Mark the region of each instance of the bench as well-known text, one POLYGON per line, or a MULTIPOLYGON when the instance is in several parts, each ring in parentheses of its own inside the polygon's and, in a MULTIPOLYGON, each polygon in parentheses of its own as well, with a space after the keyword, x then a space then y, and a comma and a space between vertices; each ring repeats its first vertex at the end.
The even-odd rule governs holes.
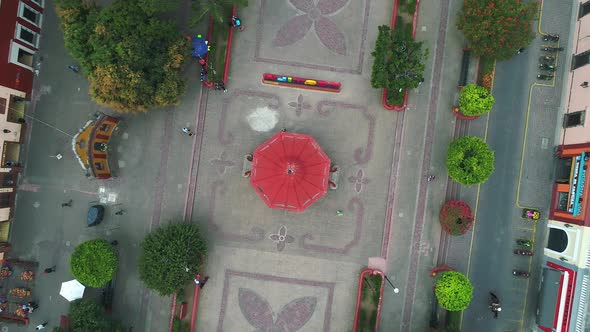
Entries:
POLYGON ((244 156, 244 158, 242 172, 242 176, 246 178, 250 177, 251 173, 253 157, 252 154, 248 154, 244 156))
POLYGON ((331 166, 329 176, 329 188, 332 190, 334 190, 338 188, 339 168, 339 166, 335 164, 331 166))
POLYGON ((462 61, 461 66, 460 76, 458 86, 459 90, 460 89, 467 84, 467 79, 469 68, 470 54, 470 50, 466 49, 463 49, 462 61))

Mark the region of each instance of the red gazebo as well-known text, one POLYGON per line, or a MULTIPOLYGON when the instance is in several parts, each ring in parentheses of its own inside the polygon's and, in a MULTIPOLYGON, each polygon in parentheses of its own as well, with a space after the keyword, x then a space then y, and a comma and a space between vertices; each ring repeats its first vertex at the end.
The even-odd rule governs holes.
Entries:
POLYGON ((308 135, 288 132, 278 132, 254 151, 253 156, 250 183, 269 208, 293 211, 303 211, 320 198, 327 192, 331 161, 312 136, 308 135))

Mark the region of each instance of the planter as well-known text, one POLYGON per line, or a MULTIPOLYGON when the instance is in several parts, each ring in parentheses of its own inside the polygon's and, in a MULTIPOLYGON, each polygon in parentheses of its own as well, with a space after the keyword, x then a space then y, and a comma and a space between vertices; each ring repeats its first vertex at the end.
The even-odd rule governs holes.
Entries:
MULTIPOLYGON (((234 28, 230 26, 228 33, 226 43, 224 58, 223 74, 221 76, 221 82, 225 85, 227 82, 229 72, 229 68, 231 59, 231 53, 233 41, 234 28)), ((207 36, 207 40, 212 41, 214 29, 214 21, 212 17, 211 17, 209 22, 209 26, 207 36)), ((205 87, 213 87, 217 82, 213 81, 209 81, 209 74, 206 79, 203 83, 205 87)), ((237 6, 233 5, 231 13, 232 17, 237 15, 237 6)), ((205 60, 208 65, 209 63, 210 53, 207 53, 205 60)), ((218 47, 218 45, 213 45, 213 47, 218 47)), ((217 49, 214 53, 216 54, 217 49)))
MULTIPOLYGON (((399 105, 392 105, 387 102, 387 90, 383 88, 382 97, 382 104, 385 109, 396 111, 402 111, 406 109, 408 98, 408 93, 407 89, 404 93, 403 103, 399 105)), ((412 38, 415 39, 417 20, 419 9, 420 0, 416 0, 416 2, 413 16, 412 27, 412 38)), ((399 0, 394 0, 393 13, 392 15, 391 28, 394 29, 396 24, 399 4, 399 0)))
POLYGON ((478 118, 481 116, 471 116, 463 115, 460 111, 459 107, 455 106, 453 106, 451 110, 452 110, 453 115, 459 119, 464 120, 473 120, 478 118))
POLYGON ((452 235, 463 235, 470 229, 473 223, 473 217, 471 207, 466 203, 459 200, 453 200, 445 203, 441 209, 439 217, 440 224, 444 231, 452 235))
POLYGON ((382 271, 374 269, 368 269, 368 268, 361 271, 359 278, 359 284, 357 296, 357 302, 353 328, 353 332, 368 331, 373 331, 378 332, 381 312, 382 301, 385 283, 385 276, 382 271))

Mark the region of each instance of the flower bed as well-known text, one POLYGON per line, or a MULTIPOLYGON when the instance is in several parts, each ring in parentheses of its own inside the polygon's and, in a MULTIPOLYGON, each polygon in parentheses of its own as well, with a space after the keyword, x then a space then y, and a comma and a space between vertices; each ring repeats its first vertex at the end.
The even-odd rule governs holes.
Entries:
MULTIPOLYGON (((213 18, 210 18, 207 40, 209 40, 212 46, 206 57, 207 69, 207 79, 204 85, 212 86, 216 83, 222 82, 226 85, 229 72, 229 66, 231 59, 231 51, 233 40, 234 29, 230 27, 227 23, 214 23, 213 18)), ((231 11, 227 16, 231 17, 237 15, 237 8, 234 4, 231 11)))
MULTIPOLYGON (((411 30, 412 38, 415 38, 416 30, 416 26, 419 9, 419 5, 420 1, 418 0, 394 0, 393 12, 392 17, 391 26, 394 30, 403 26, 412 26, 411 30), (412 4, 415 1, 415 5, 413 7, 412 4)), ((407 89, 402 92, 391 92, 383 88, 382 97, 382 103, 383 107, 389 110, 402 111, 407 107, 408 93, 407 89), (394 104, 387 100, 391 99, 390 93, 400 94, 394 98, 394 104)))
POLYGON ((383 272, 375 269, 365 269, 361 271, 359 279, 359 285, 357 297, 357 303, 354 321, 353 332, 378 331, 381 311, 382 298, 385 282, 383 272))
POLYGON ((473 222, 473 218, 472 211, 468 204, 462 201, 455 200, 446 202, 441 209, 439 218, 442 228, 448 233, 452 235, 461 235, 467 233, 473 222))

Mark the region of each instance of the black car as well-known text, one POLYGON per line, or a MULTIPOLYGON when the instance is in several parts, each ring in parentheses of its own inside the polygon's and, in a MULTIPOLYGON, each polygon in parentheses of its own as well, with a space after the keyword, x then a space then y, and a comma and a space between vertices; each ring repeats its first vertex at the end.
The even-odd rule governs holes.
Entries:
POLYGON ((87 226, 90 227, 100 224, 104 217, 105 208, 101 205, 95 205, 91 206, 88 212, 87 219, 87 226))

